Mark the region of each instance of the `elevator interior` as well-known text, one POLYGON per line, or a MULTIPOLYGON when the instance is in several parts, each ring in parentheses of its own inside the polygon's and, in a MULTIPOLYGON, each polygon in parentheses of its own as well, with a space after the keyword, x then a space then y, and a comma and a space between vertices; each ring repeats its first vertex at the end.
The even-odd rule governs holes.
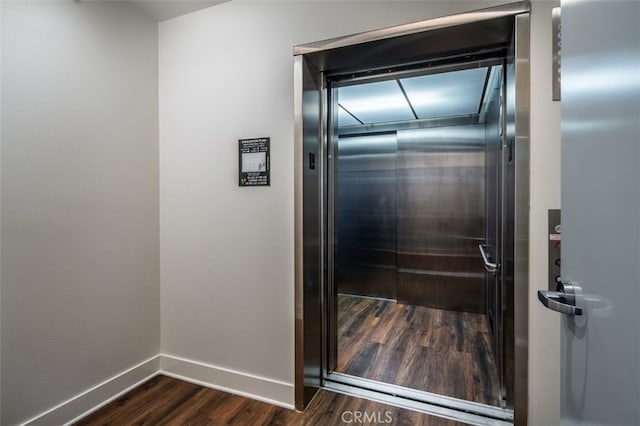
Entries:
POLYGON ((500 225, 499 204, 493 198, 500 193, 500 163, 490 156, 500 153, 502 128, 501 113, 502 66, 498 63, 491 66, 483 64, 467 64, 468 68, 451 71, 437 69, 435 73, 338 87, 334 92, 338 106, 337 141, 333 148, 333 157, 335 277, 338 293, 394 299, 401 303, 478 313, 487 313, 487 290, 479 248, 500 225))
POLYGON ((526 416, 526 253, 528 186, 528 113, 525 95, 528 85, 528 3, 524 2, 453 17, 424 22, 424 33, 411 26, 304 45, 295 51, 297 147, 296 180, 296 292, 296 405, 301 409, 320 386, 365 395, 426 402, 437 411, 439 406, 508 421, 526 416), (431 384, 438 380, 446 385, 466 380, 476 388, 457 393, 431 384), (460 359, 477 363, 461 375, 460 359), (476 398, 480 387, 485 396, 476 398))
MULTIPOLYGON (((498 318, 502 312, 501 281, 497 265, 483 266, 482 249, 489 264, 499 258, 502 224, 501 194, 503 117, 503 59, 496 59, 402 72, 375 74, 359 78, 330 78, 332 137, 328 191, 333 196, 328 206, 333 285, 332 301, 337 311, 328 321, 335 321, 335 342, 330 363, 334 372, 376 380, 419 390, 499 406, 504 404, 498 371, 502 371, 502 323, 498 318)), ((332 374, 333 381, 343 376, 332 374)))

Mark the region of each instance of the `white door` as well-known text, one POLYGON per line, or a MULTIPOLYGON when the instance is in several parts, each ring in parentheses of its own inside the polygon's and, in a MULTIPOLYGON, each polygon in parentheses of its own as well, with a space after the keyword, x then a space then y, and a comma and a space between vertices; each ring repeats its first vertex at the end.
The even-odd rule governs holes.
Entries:
POLYGON ((562 2, 562 278, 565 295, 551 294, 549 300, 578 307, 580 315, 562 315, 561 425, 640 425, 640 2, 634 0, 620 1, 573 1, 562 2))

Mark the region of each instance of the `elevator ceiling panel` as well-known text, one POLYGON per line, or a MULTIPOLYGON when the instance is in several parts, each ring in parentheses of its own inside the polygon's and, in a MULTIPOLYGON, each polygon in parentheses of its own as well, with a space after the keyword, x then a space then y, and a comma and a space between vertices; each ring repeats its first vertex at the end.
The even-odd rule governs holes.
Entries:
POLYGON ((361 122, 349 113, 341 106, 338 109, 338 126, 341 127, 359 125, 364 123, 361 122))
POLYGON ((394 121, 401 121, 415 119, 408 102, 396 80, 385 81, 359 85, 349 86, 340 88, 338 97, 340 106, 363 123, 367 124, 394 121))
POLYGON ((338 127, 344 127, 395 122, 407 122, 454 117, 463 117, 478 114, 483 101, 483 96, 491 67, 486 66, 417 76, 344 86, 338 89, 339 117, 338 127))
POLYGON ((400 81, 414 110, 419 119, 437 118, 478 113, 489 68, 474 68, 402 79, 400 81))

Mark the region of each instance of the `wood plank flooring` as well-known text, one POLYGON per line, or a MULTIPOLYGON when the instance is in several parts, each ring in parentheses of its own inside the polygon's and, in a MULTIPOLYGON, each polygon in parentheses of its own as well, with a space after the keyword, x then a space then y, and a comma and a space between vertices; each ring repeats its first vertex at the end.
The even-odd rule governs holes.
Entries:
POLYGON ((482 314, 450 311, 397 303, 392 301, 341 295, 338 298, 338 358, 336 371, 383 382, 487 404, 499 405, 499 388, 497 371, 490 347, 491 337, 482 314))
POLYGON ((366 424, 385 424, 388 418, 393 425, 453 426, 463 424, 457 422, 358 398, 321 390, 303 413, 294 411, 167 377, 159 375, 76 423, 79 426, 110 425, 150 425, 201 426, 224 425, 316 425, 320 426, 366 424), (359 419, 364 420, 364 413, 368 413, 369 422, 354 421, 353 415, 357 412, 363 413, 359 419))

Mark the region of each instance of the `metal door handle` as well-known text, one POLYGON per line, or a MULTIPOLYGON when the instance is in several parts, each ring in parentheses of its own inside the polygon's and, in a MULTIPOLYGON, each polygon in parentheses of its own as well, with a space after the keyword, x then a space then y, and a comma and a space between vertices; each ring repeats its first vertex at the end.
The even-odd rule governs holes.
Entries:
POLYGON ((498 264, 490 262, 486 253, 486 245, 480 243, 479 248, 480 252, 483 260, 485 269, 489 272, 491 273, 495 273, 496 272, 498 268, 498 264))
POLYGON ((581 308, 565 302, 573 300, 572 295, 567 293, 556 291, 548 291, 538 290, 538 298, 544 306, 552 310, 568 315, 582 315, 582 308, 581 308))

